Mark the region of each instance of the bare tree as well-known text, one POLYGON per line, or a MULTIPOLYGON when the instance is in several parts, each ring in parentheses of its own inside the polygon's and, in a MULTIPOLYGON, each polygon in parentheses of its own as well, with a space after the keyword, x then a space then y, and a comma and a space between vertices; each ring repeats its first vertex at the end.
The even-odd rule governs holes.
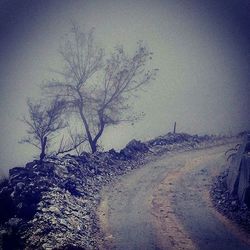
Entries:
POLYGON ((157 69, 151 70, 146 70, 146 65, 152 57, 152 53, 144 46, 142 42, 138 42, 137 47, 132 56, 127 55, 122 46, 116 47, 113 53, 106 60, 104 57, 104 50, 97 47, 94 42, 93 30, 86 34, 80 31, 76 25, 73 25, 70 38, 60 48, 60 53, 64 66, 63 71, 53 71, 59 74, 60 80, 53 80, 48 82, 44 88, 50 94, 58 96, 67 102, 68 110, 77 114, 83 126, 90 147, 92 152, 96 152, 98 141, 102 135, 104 130, 107 126, 117 124, 123 121, 133 121, 137 119, 137 116, 129 115, 125 116, 127 110, 131 108, 128 101, 131 96, 136 93, 134 92, 151 81, 156 74, 157 69))
POLYGON ((27 126, 27 131, 26 131, 28 135, 21 140, 20 143, 26 143, 30 144, 34 146, 40 150, 40 160, 42 161, 46 155, 46 151, 51 141, 57 132, 62 129, 68 125, 62 120, 62 115, 65 109, 65 102, 57 97, 55 97, 52 101, 48 103, 48 100, 44 101, 39 101, 41 102, 33 103, 29 98, 27 101, 29 118, 24 117, 21 119, 27 126))

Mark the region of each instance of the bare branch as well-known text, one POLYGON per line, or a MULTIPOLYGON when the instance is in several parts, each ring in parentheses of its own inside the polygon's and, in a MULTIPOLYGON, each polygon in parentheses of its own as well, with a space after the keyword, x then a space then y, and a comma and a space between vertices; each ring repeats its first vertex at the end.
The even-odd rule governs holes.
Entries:
POLYGON ((82 138, 78 133, 73 134, 71 130, 69 129, 68 128, 69 136, 70 138, 67 140, 64 139, 64 135, 62 138, 60 142, 60 143, 57 153, 56 151, 56 155, 68 153, 74 150, 75 150, 81 145, 87 141, 87 138, 85 137, 82 138))

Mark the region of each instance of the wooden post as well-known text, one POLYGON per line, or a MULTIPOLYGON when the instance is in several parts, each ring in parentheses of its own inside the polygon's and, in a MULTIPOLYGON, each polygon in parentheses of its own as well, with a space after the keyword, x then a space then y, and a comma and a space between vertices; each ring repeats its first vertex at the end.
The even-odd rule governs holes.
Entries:
POLYGON ((175 135, 176 131, 176 121, 174 124, 174 130, 173 132, 175 135))

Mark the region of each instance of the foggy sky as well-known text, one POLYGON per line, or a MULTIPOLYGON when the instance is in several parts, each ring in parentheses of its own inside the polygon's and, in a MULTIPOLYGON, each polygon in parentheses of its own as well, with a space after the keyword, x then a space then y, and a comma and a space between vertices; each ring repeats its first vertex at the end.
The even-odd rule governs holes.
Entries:
POLYGON ((192 133, 233 133, 250 128, 249 110, 250 104, 249 68, 250 58, 250 5, 248 0, 237 0, 217 1, 213 0, 187 1, 183 0, 151 1, 118 0, 60 1, 33 0, 13 1, 0 1, 0 128, 0 168, 5 169, 32 160, 32 156, 36 152, 31 146, 18 144, 18 140, 25 135, 25 126, 17 119, 26 113, 26 97, 40 97, 39 86, 43 81, 52 77, 47 69, 61 67, 57 51, 62 35, 68 32, 72 20, 76 21, 85 30, 95 27, 96 40, 108 53, 116 44, 123 44, 125 49, 130 52, 134 49, 138 40, 143 40, 154 53, 151 67, 160 69, 155 81, 139 94, 139 98, 132 100, 136 111, 143 111, 147 114, 144 119, 135 125, 123 124, 117 127, 108 129, 103 136, 102 143, 105 149, 122 147, 132 138, 144 140, 172 131, 174 121, 177 121, 177 131, 192 133))

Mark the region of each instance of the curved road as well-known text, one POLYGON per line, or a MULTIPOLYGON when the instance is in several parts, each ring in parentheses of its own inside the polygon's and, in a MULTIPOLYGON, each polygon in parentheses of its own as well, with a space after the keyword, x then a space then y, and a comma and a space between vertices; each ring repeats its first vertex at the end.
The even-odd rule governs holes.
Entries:
POLYGON ((197 150, 186 152, 176 152, 160 157, 156 160, 147 164, 141 168, 132 171, 128 174, 120 178, 113 184, 104 189, 102 195, 102 201, 98 211, 102 229, 105 235, 105 240, 100 249, 144 249, 186 249, 241 250, 250 249, 249 240, 244 234, 240 232, 236 226, 229 222, 217 212, 213 208, 209 199, 208 191, 214 176, 223 170, 225 162, 224 152, 233 145, 228 144, 223 146, 219 146, 207 149, 197 150))

